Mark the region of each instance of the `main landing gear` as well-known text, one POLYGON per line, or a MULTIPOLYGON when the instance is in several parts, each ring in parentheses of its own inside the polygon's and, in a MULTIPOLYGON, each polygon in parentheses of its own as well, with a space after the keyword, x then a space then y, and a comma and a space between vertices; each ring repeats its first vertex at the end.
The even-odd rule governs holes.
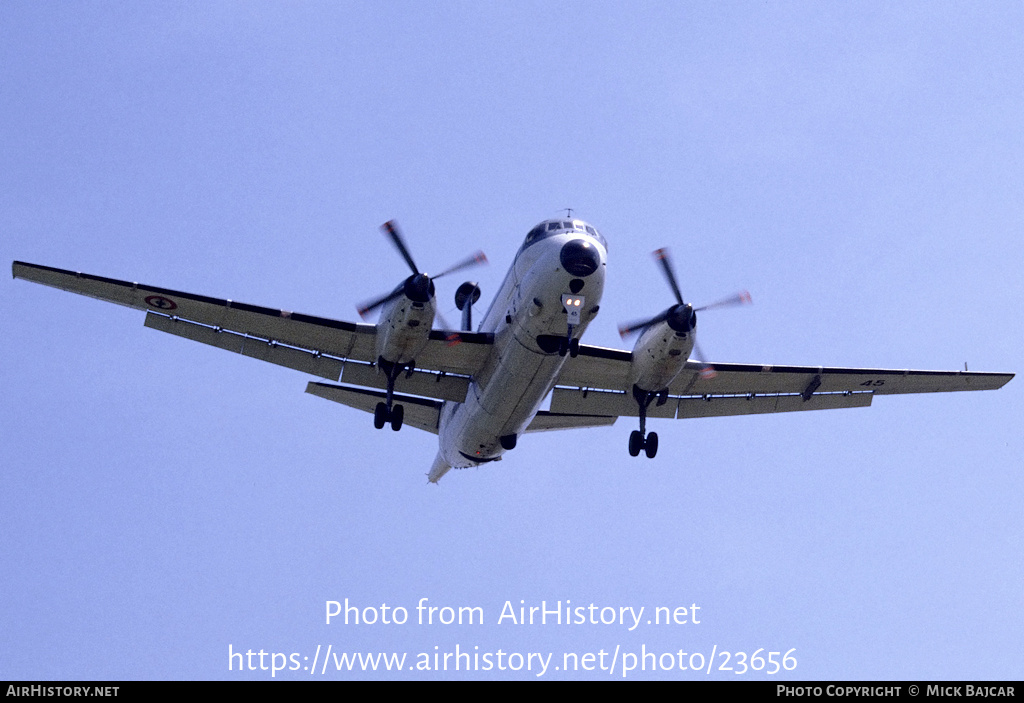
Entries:
MULTIPOLYGON (((397 378, 405 369, 406 365, 389 362, 381 357, 378 361, 378 366, 386 374, 387 382, 386 401, 377 403, 374 412, 374 427, 381 430, 384 425, 390 423, 392 430, 397 432, 401 429, 404 418, 404 406, 393 404, 394 385, 397 378)), ((413 364, 408 365, 411 372, 413 364)))
POLYGON ((644 450, 648 458, 654 458, 657 452, 658 446, 658 436, 656 432, 652 432, 645 436, 642 431, 636 430, 631 432, 629 440, 629 454, 634 457, 638 456, 641 450, 644 450))
POLYGON ((633 395, 638 404, 639 410, 639 421, 640 429, 632 431, 629 438, 629 454, 635 458, 643 450, 648 458, 655 458, 658 448, 658 435, 654 432, 647 434, 645 429, 647 409, 651 402, 657 399, 660 406, 667 400, 667 391, 657 392, 648 392, 633 384, 633 395))
POLYGON ((376 406, 374 412, 374 425, 376 429, 382 429, 386 423, 390 423, 392 430, 397 431, 401 429, 404 417, 404 406, 399 404, 389 408, 385 402, 379 402, 376 406))

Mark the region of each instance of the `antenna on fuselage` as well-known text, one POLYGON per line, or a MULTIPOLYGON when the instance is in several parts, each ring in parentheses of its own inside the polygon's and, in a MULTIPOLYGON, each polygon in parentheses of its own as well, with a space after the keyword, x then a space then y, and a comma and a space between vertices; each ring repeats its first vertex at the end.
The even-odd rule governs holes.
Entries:
POLYGON ((567 213, 567 218, 572 218, 573 209, 571 208, 563 208, 567 213))

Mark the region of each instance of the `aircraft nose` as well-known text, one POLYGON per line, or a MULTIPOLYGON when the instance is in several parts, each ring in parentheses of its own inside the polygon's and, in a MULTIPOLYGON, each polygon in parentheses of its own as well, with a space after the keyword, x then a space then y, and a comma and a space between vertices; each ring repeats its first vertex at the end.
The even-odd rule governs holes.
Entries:
POLYGON ((560 253, 560 261, 567 272, 576 277, 585 277, 595 272, 600 264, 600 254, 593 244, 583 239, 574 239, 563 246, 560 253))

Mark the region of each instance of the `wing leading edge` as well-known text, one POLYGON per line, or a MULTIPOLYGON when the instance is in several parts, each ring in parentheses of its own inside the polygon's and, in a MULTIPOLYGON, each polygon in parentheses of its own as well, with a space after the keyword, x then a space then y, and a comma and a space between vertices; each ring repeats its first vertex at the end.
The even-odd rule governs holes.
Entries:
MULTIPOLYGON (((145 326, 188 339, 335 381, 384 389, 386 383, 375 367, 376 327, 248 304, 28 263, 13 262, 12 276, 63 290, 146 311, 145 326)), ((398 381, 401 391, 440 400, 464 401, 469 376, 478 371, 486 359, 493 342, 492 336, 478 333, 460 333, 461 344, 451 345, 443 331, 432 331, 427 348, 417 361, 417 369, 398 381)))

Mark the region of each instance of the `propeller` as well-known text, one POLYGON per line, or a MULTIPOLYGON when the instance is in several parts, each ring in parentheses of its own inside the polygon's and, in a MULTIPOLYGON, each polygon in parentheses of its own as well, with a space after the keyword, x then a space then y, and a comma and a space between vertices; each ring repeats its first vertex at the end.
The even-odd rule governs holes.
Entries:
POLYGON ((436 275, 430 276, 419 270, 399 230, 396 222, 390 220, 380 227, 391 241, 412 271, 412 275, 406 279, 391 292, 360 304, 357 309, 361 317, 365 318, 369 313, 404 294, 415 302, 425 303, 434 297, 434 280, 475 265, 486 263, 487 259, 483 251, 478 251, 454 264, 436 275))
MULTIPOLYGON (((695 308, 690 304, 684 302, 667 249, 662 248, 655 251, 654 255, 661 267, 664 275, 678 303, 652 317, 621 324, 618 329, 621 337, 625 338, 640 332, 653 325, 667 322, 670 328, 678 332, 688 332, 694 330, 696 325, 696 313, 701 311, 750 303, 752 302, 749 292, 744 291, 707 305, 695 308)), ((702 365, 701 376, 705 378, 712 378, 715 374, 713 367, 706 362, 702 351, 694 335, 694 344, 695 360, 702 365)))

